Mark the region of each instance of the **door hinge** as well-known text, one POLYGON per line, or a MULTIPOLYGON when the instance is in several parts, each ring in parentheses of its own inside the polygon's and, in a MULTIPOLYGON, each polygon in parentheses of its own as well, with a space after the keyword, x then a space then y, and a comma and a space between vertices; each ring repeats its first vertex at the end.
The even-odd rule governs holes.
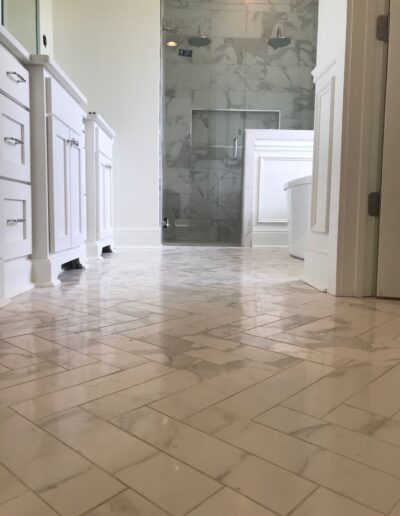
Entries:
POLYGON ((368 201, 368 215, 374 217, 378 217, 380 216, 381 204, 381 193, 379 192, 373 192, 369 194, 368 201))
POLYGON ((381 15, 377 17, 376 32, 376 36, 379 41, 387 42, 389 41, 390 25, 390 15, 388 14, 386 15, 381 15))

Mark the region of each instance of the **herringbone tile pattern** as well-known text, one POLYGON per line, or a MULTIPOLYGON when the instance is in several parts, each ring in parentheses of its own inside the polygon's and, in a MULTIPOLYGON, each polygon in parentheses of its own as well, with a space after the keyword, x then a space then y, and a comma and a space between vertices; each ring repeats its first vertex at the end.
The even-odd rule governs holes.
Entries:
POLYGON ((92 264, 87 271, 65 273, 58 288, 38 289, 22 295, 0 312, 0 516, 104 516, 108 515, 137 516, 355 516, 400 515, 400 303, 380 300, 336 299, 313 290, 300 281, 302 264, 279 250, 254 250, 211 248, 171 248, 125 251, 92 264))

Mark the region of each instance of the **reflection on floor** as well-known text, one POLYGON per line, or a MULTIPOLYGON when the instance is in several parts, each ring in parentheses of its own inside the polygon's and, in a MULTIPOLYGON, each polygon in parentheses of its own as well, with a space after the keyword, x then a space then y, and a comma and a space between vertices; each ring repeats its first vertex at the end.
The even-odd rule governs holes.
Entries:
POLYGON ((313 290, 299 281, 302 264, 278 250, 184 248, 125 251, 91 266, 90 270, 65 273, 61 287, 36 290, 19 297, 0 312, 0 514, 6 516, 48 516, 52 515, 195 516, 355 516, 400 515, 400 303, 380 300, 336 299, 313 290))

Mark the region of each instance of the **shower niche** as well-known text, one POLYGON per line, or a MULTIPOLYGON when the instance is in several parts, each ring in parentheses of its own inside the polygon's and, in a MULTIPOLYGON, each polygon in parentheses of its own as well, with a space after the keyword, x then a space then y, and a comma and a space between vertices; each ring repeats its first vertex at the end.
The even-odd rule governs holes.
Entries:
POLYGON ((191 111, 188 165, 187 169, 180 169, 175 178, 175 184, 168 182, 169 188, 164 190, 164 216, 167 220, 163 238, 166 243, 178 243, 241 246, 242 228, 242 206, 244 150, 245 129, 280 129, 280 111, 260 111, 195 109, 191 111))

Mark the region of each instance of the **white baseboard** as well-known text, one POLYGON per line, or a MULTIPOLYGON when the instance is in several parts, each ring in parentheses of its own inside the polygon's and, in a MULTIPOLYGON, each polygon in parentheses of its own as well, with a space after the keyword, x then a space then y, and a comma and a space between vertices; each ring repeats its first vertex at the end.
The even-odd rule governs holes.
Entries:
POLYGON ((62 271, 62 265, 76 259, 79 259, 81 264, 85 267, 87 261, 86 250, 86 246, 80 245, 82 246, 58 253, 49 255, 47 258, 41 259, 32 259, 33 269, 33 280, 36 287, 45 287, 58 286, 60 283, 58 277, 62 271))
POLYGON ((11 300, 9 299, 4 298, 0 298, 0 309, 5 307, 6 306, 11 303, 11 300))
POLYGON ((327 293, 327 287, 322 283, 311 278, 305 276, 300 279, 304 282, 304 283, 318 290, 323 293, 327 293))
POLYGON ((161 246, 162 237, 161 236, 161 227, 120 227, 115 229, 114 234, 114 242, 117 248, 149 247, 157 247, 161 246))
POLYGON ((32 263, 30 259, 24 258, 9 261, 4 263, 4 272, 5 292, 6 298, 12 298, 20 294, 33 288, 34 286, 32 282, 32 263))
POLYGON ((252 247, 288 247, 288 231, 276 231, 258 230, 252 232, 252 247))
POLYGON ((101 241, 86 243, 86 250, 87 258, 90 259, 98 259, 102 258, 102 250, 106 247, 110 246, 112 249, 113 245, 113 238, 109 238, 101 241))
POLYGON ((329 268, 328 263, 328 255, 326 249, 321 249, 308 247, 305 251, 305 263, 304 276, 303 280, 304 282, 322 292, 328 292, 328 280, 329 276, 328 272, 329 268))

